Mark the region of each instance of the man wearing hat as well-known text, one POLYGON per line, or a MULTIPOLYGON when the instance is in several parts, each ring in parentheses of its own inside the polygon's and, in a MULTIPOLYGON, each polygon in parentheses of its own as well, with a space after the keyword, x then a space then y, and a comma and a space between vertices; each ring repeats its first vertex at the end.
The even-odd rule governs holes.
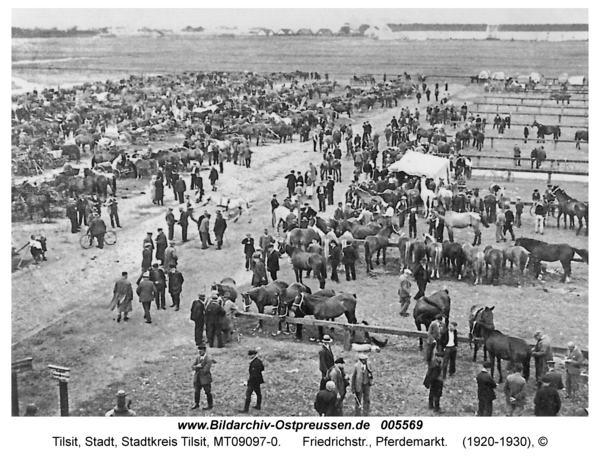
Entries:
POLYGON ((268 247, 269 245, 273 245, 275 243, 275 239, 270 235, 267 228, 266 229, 265 227, 264 232, 259 239, 259 246, 262 250, 262 259, 264 263, 266 261, 266 257, 268 253, 268 247))
POLYGON ((458 341, 457 336, 457 323, 453 321, 449 323, 447 333, 443 334, 447 339, 443 346, 442 378, 446 379, 448 367, 449 365, 449 376, 455 375, 456 367, 457 345, 458 341))
POLYGON ((417 236, 417 218, 418 220, 416 209, 415 207, 411 207, 408 219, 409 227, 409 237, 412 238, 416 238, 417 236))
POLYGON ((534 416, 557 416, 561 407, 561 400, 557 389, 551 386, 551 380, 545 375, 541 380, 541 386, 537 391, 534 400, 534 416))
POLYGON ((244 238, 241 243, 244 246, 245 264, 246 271, 249 271, 252 266, 252 257, 255 251, 254 243, 254 239, 252 237, 250 233, 246 233, 246 238, 244 238))
POLYGON ((326 376, 328 380, 332 381, 335 385, 338 396, 337 403, 337 416, 343 416, 343 402, 345 398, 347 392, 347 388, 349 384, 349 380, 345 373, 344 368, 345 362, 343 358, 337 358, 334 365, 330 368, 326 376))
POLYGON ((429 389, 429 409, 434 410, 434 412, 439 413, 440 411, 440 398, 442 397, 443 389, 443 384, 442 371, 439 358, 437 356, 431 360, 428 365, 428 369, 423 384, 424 386, 429 389))
POLYGON ((553 359, 553 352, 549 336, 543 334, 541 330, 537 330, 534 334, 534 338, 537 340, 532 352, 535 362, 536 380, 539 389, 541 378, 547 373, 547 362, 553 359))
POLYGON ((338 267, 342 259, 342 249, 340 244, 335 240, 329 240, 329 261, 331 265, 331 280, 339 284, 338 267))
POLYGON ((277 195, 275 194, 273 194, 273 197, 271 201, 271 208, 272 212, 277 208, 279 207, 279 203, 277 199, 277 195))
POLYGON ((103 249, 104 245, 104 239, 106 232, 106 225, 98 213, 93 213, 91 218, 87 219, 89 224, 87 233, 91 236, 92 240, 96 238, 98 245, 98 249, 103 249))
POLYGON ((396 207, 397 212, 399 219, 399 227, 402 228, 404 227, 407 213, 408 211, 408 203, 407 198, 406 196, 402 196, 396 207))
POLYGON ((325 389, 325 384, 327 380, 327 374, 329 370, 334 364, 334 357, 331 348, 331 344, 334 340, 328 335, 324 335, 322 340, 322 344, 321 348, 319 352, 319 369, 322 375, 322 378, 320 384, 320 390, 325 389))
POLYGON ((418 291, 414 298, 416 301, 422 297, 426 295, 425 294, 427 284, 430 280, 430 276, 427 268, 426 267, 426 259, 422 258, 415 268, 413 272, 414 277, 418 287, 418 291))
POLYGON ((176 266, 171 266, 168 276, 168 280, 169 292, 171 296, 173 303, 170 307, 175 307, 175 311, 179 311, 180 305, 180 296, 182 291, 182 287, 184 280, 183 275, 177 270, 176 266))
POLYGON ((398 292, 401 307, 400 314, 401 316, 406 317, 410 315, 407 312, 410 304, 411 288, 410 276, 412 273, 410 269, 404 269, 403 273, 401 274, 399 279, 400 285, 398 292))
POLYGON ((117 227, 121 228, 118 212, 118 203, 116 197, 113 196, 108 199, 105 204, 108 208, 109 212, 110 220, 112 228, 115 228, 115 223, 117 227))
POLYGON ((168 240, 173 240, 174 236, 174 228, 176 223, 176 219, 173 213, 173 208, 168 208, 166 216, 166 220, 168 228, 168 240))
POLYGON ((146 243, 143 250, 142 255, 142 263, 141 265, 142 273, 146 272, 151 269, 152 263, 152 251, 151 244, 147 243, 146 243))
POLYGON ((187 189, 187 187, 183 177, 179 177, 177 181, 175 183, 173 188, 176 196, 180 204, 184 204, 184 194, 187 189))
POLYGON ((492 416, 493 408, 493 402, 496 398, 495 392, 496 384, 494 380, 488 371, 492 366, 489 361, 484 361, 481 372, 476 377, 478 389, 478 402, 479 400, 477 416, 492 416))
POLYGON ((347 246, 343 248, 343 254, 342 261, 344 265, 346 276, 346 281, 356 280, 356 276, 355 263, 359 259, 358 250, 356 242, 347 244, 347 246))
POLYGON ((143 241, 143 244, 142 244, 145 249, 148 244, 150 247, 151 253, 153 256, 154 247, 155 249, 154 243, 152 237, 152 232, 147 232, 147 234, 143 241))
POLYGON ((162 228, 158 228, 158 233, 156 239, 156 259, 160 261, 161 265, 165 265, 165 251, 168 245, 167 237, 164 233, 162 228))
POLYGON ((203 337, 205 321, 205 301, 206 297, 204 293, 199 293, 197 298, 192 304, 190 316, 190 320, 195 323, 194 334, 195 342, 197 346, 204 344, 204 339, 203 337))
POLYGON ((105 413, 105 417, 129 417, 136 416, 136 412, 128 408, 132 401, 126 402, 126 392, 120 389, 117 393, 117 405, 112 409, 105 413))
POLYGON ((318 392, 314 403, 314 407, 320 417, 327 417, 336 416, 337 414, 338 397, 336 393, 336 384, 332 381, 327 381, 324 388, 318 392))
POLYGON ((165 265, 167 269, 171 270, 171 267, 176 266, 178 261, 178 257, 175 246, 175 242, 171 241, 170 243, 169 241, 169 246, 165 251, 165 261, 164 265, 165 265))
POLYGON ((515 213, 515 224, 517 228, 520 228, 522 224, 521 220, 524 208, 524 205, 520 197, 516 196, 515 213))
POLYGON ((289 198, 291 198, 295 190, 296 186, 296 177, 295 172, 293 169, 289 174, 284 177, 287 181, 287 186, 289 198))
POLYGON ((334 192, 335 182, 332 175, 328 175, 328 182, 327 180, 326 186, 328 205, 334 205, 334 192))
POLYGON ((223 238, 224 234, 227 227, 227 223, 223 217, 220 210, 216 210, 216 216, 213 230, 214 230, 216 240, 217 244, 217 250, 222 250, 223 238))
POLYGON ((223 308, 223 301, 220 297, 217 290, 212 290, 211 292, 210 299, 206 306, 205 313, 207 342, 208 346, 212 348, 214 345, 214 338, 217 337, 217 347, 222 349, 223 345, 221 330, 222 326, 221 322, 225 312, 223 308))
POLYGON ((154 301, 157 294, 157 290, 153 282, 150 281, 148 272, 144 272, 142 276, 142 280, 139 284, 137 288, 136 292, 139 297, 139 300, 142 304, 144 311, 144 316, 146 323, 151 324, 150 306, 153 299, 154 301))
POLYGON ((198 345, 199 355, 192 366, 194 373, 194 404, 191 409, 194 410, 199 408, 201 391, 204 390, 207 398, 207 407, 204 407, 203 410, 211 410, 213 407, 213 397, 211 391, 211 386, 212 380, 211 369, 213 361, 206 353, 206 346, 202 344, 198 345))
POLYGON ((571 341, 567 343, 568 353, 565 361, 566 371, 566 397, 568 398, 577 391, 581 372, 581 368, 584 362, 584 356, 580 349, 571 341))
POLYGON ((193 217, 190 211, 191 210, 185 210, 182 208, 179 209, 180 213, 180 217, 178 221, 178 223, 181 227, 182 233, 182 242, 187 242, 188 231, 189 221, 190 217, 193 221, 193 217))
POLYGON ((358 355, 358 361, 355 365, 351 379, 351 390, 355 397, 355 416, 369 416, 370 408, 370 390, 373 380, 373 374, 368 362, 368 356, 362 353, 358 355))
POLYGON ((527 383, 522 374, 523 366, 521 363, 515 363, 515 372, 507 376, 504 388, 508 410, 508 416, 513 416, 516 410, 522 411, 524 407, 526 398, 526 393, 525 389, 527 383))
POLYGON ((232 342, 234 333, 236 329, 235 324, 235 319, 238 313, 238 310, 235 304, 231 299, 231 295, 229 291, 225 291, 223 295, 223 302, 224 300, 223 308, 225 312, 221 320, 221 329, 225 343, 232 342))
POLYGON ((565 389, 562 376, 560 372, 556 371, 555 362, 554 360, 547 361, 548 370, 545 375, 550 381, 550 386, 551 386, 559 391, 565 389))
POLYGON ((316 189, 316 194, 318 199, 319 207, 319 212, 325 212, 326 210, 326 206, 327 190, 325 186, 324 187, 322 182, 319 182, 319 184, 316 189))
POLYGON ((267 256, 266 267, 271 277, 272 281, 277 281, 277 273, 280 269, 279 262, 280 253, 274 249, 274 244, 269 244, 267 247, 268 254, 267 256))
POLYGON ((248 413, 251 401, 252 393, 256 393, 256 404, 253 408, 257 410, 261 410, 262 398, 261 388, 260 385, 264 383, 262 373, 264 370, 264 365, 257 355, 257 350, 249 350, 248 355, 250 359, 249 370, 249 378, 247 384, 247 386, 244 409, 239 412, 244 413, 248 413))
POLYGON ((128 272, 122 272, 122 276, 115 284, 113 292, 113 297, 111 303, 111 311, 116 307, 118 307, 118 312, 117 323, 121 322, 121 314, 124 313, 124 320, 128 322, 128 313, 132 311, 133 290, 131 284, 128 280, 128 272))
POLYGON ((156 289, 156 294, 155 298, 156 302, 157 310, 161 308, 166 310, 166 300, 165 296, 166 286, 166 277, 164 272, 157 263, 154 263, 149 273, 149 280, 155 285, 156 289))
POLYGON ((517 145, 519 144, 515 144, 513 149, 514 155, 514 165, 517 166, 521 166, 521 151, 519 146, 517 145))

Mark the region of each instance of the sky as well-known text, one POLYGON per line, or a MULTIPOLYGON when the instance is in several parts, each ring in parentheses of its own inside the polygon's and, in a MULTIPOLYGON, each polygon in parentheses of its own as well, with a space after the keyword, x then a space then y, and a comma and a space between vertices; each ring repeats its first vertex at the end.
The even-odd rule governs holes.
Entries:
MULTIPOLYGON (((546 9, 534 10, 512 8, 494 9, 457 8, 453 9, 432 8, 424 9, 398 9, 380 8, 358 9, 317 9, 237 9, 152 9, 118 8, 96 9, 39 9, 18 9, 12 8, 12 26, 28 28, 36 27, 45 28, 55 27, 63 29, 75 26, 81 29, 107 27, 125 27, 132 30, 143 27, 179 30, 187 26, 211 28, 226 26, 247 29, 252 27, 283 28, 295 29, 305 27, 316 29, 324 27, 336 30, 347 22, 356 27, 363 23, 374 25, 382 23, 484 23, 489 24, 512 23, 588 23, 588 10, 583 8, 575 9, 546 9)), ((374 2, 378 4, 390 5, 389 2, 374 2)), ((218 2, 222 5, 233 2, 218 2)), ((324 2, 312 2, 317 5, 324 2)), ((332 1, 324 4, 331 5, 332 1)))

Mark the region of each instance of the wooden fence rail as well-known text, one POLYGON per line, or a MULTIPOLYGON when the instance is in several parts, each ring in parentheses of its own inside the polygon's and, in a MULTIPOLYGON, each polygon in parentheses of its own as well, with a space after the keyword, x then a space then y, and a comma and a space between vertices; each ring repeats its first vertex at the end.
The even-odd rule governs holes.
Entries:
MULTIPOLYGON (((544 113, 540 116, 558 116, 558 121, 560 124, 562 117, 585 118, 587 119, 590 116, 586 115, 566 114, 560 114, 544 113)), ((481 110, 477 110, 478 113, 483 114, 505 114, 508 110, 497 110, 495 111, 481 110)), ((536 115, 536 113, 527 113, 521 112, 517 114, 526 115, 536 115)))
MULTIPOLYGON (((490 140, 491 146, 493 149, 494 145, 494 140, 498 141, 499 140, 519 141, 523 141, 523 137, 485 137, 485 141, 490 140)), ((556 143, 572 143, 576 144, 577 143, 586 144, 589 142, 580 140, 580 141, 561 139, 556 140, 548 139, 547 142, 550 143, 554 143, 556 149, 556 143)), ((537 144, 537 137, 530 137, 532 144, 537 144)))
MULTIPOLYGON (((542 104, 545 102, 551 102, 553 107, 559 108, 564 103, 561 101, 558 103, 554 100, 547 97, 521 97, 499 96, 492 96, 484 95, 484 99, 488 100, 490 99, 513 100, 519 100, 522 105, 525 101, 530 102, 534 101, 538 101, 542 104)), ((589 100, 585 99, 575 99, 571 98, 569 101, 570 103, 577 102, 582 102, 587 106, 589 100)), ((552 107, 547 105, 541 105, 543 106, 552 107)), ((565 105, 570 106, 569 104, 565 103, 565 105)), ((493 102, 490 104, 494 104, 493 102)))
MULTIPOLYGON (((570 128, 580 129, 584 130, 588 128, 589 127, 585 124, 579 125, 574 125, 561 124, 556 126, 558 127, 567 129, 570 128)), ((526 123, 512 122, 512 119, 511 121, 511 127, 514 126, 518 126, 523 127, 527 126, 528 128, 532 127, 531 123, 526 123)), ((493 122, 488 122, 486 126, 486 129, 491 127, 492 125, 493 127, 493 122)), ((531 135, 535 136, 535 131, 530 131, 530 135, 529 139, 532 139, 531 135)), ((521 115, 527 113, 518 113, 521 115)), ((502 112, 499 113, 502 114, 502 112)))
MULTIPOLYGON (((304 326, 331 328, 339 329, 344 332, 344 349, 347 351, 351 350, 351 335, 352 331, 359 331, 380 334, 416 338, 427 338, 427 333, 414 330, 408 330, 386 326, 382 326, 358 324, 352 324, 340 322, 301 318, 289 317, 280 318, 279 316, 252 312, 238 312, 242 316, 258 319, 273 323, 281 323, 300 324, 304 326)), ((568 349, 563 347, 557 347, 553 346, 553 350, 558 353, 567 353, 568 349)), ((462 336, 458 336, 458 341, 462 343, 469 343, 469 338, 462 336)), ((588 350, 582 350, 586 359, 589 357, 588 350)), ((533 348, 536 343, 528 342, 533 348)))
POLYGON ((529 104, 507 103, 491 102, 474 102, 477 111, 482 106, 496 106, 496 111, 500 110, 500 107, 515 107, 515 113, 526 114, 534 114, 536 113, 531 113, 527 110, 519 110, 519 108, 534 108, 538 109, 538 114, 542 115, 552 115, 556 116, 560 113, 553 113, 541 112, 544 110, 561 110, 560 115, 567 116, 587 116, 587 114, 579 114, 565 113, 565 111, 574 110, 582 110, 589 111, 588 107, 558 106, 535 105, 529 104))

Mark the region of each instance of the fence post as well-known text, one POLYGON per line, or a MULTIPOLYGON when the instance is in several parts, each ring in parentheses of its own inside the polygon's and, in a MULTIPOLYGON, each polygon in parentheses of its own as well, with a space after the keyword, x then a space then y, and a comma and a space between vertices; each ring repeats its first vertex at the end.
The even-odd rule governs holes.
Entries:
POLYGON ((548 171, 548 184, 551 184, 551 181, 552 171, 548 171))
POLYGON ((562 114, 559 114, 558 117, 558 123, 560 123, 562 118, 562 114))
POLYGON ((16 416, 17 418, 20 414, 19 413, 18 388, 18 384, 17 371, 13 369, 12 372, 12 416, 16 416))
POLYGON ((490 139, 492 143, 492 148, 494 148, 494 137, 490 137, 490 139))

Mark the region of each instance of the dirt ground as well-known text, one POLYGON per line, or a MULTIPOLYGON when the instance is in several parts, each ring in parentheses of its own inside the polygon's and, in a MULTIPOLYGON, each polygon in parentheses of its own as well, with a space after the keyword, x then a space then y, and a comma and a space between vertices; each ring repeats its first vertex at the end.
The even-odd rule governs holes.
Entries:
MULTIPOLYGON (((98 416, 113 406, 116 389, 126 389, 139 416, 189 415, 193 397, 191 365, 194 359, 193 323, 189 319, 189 306, 197 294, 224 277, 234 277, 241 292, 249 289, 251 274, 245 271, 241 241, 249 231, 257 241, 263 229, 272 227, 269 202, 274 192, 282 199, 286 192, 284 176, 291 170, 306 170, 309 162, 319 165, 322 155, 312 150, 312 143, 299 143, 296 136, 292 144, 270 144, 255 149, 250 170, 226 162, 225 171, 218 183, 218 192, 228 196, 243 196, 251 202, 250 214, 229 222, 223 251, 201 250, 195 225, 190 226, 190 241, 182 245, 180 231, 175 230, 180 269, 185 278, 181 310, 152 311, 153 324, 144 324, 141 304, 135 302, 129 323, 116 323, 116 313, 108 310, 114 283, 125 270, 134 282, 140 270, 142 245, 146 232, 165 226, 166 206, 178 207, 170 190, 166 189, 164 207, 152 205, 147 181, 124 180, 119 183, 119 212, 123 229, 117 229, 117 245, 83 250, 79 245, 80 234, 71 234, 67 219, 40 226, 16 222, 12 227, 13 246, 22 246, 31 233, 43 232, 49 240, 48 262, 12 273, 12 360, 33 356, 34 371, 19 375, 20 404, 36 403, 42 416, 58 415, 57 385, 46 369, 47 363, 71 367, 70 406, 71 415, 98 416)), ((574 339, 583 349, 588 347, 588 265, 573 263, 573 283, 559 284, 558 263, 552 263, 542 282, 526 279, 518 286, 518 277, 503 276, 500 286, 473 286, 471 280, 459 282, 446 275, 429 286, 428 292, 447 287, 453 300, 452 319, 458 321, 460 335, 468 334, 467 313, 473 304, 495 305, 496 328, 529 341, 538 327, 548 332, 557 346, 574 339)), ((209 352, 217 362, 213 371, 216 409, 210 415, 232 415, 242 406, 247 374, 247 349, 258 347, 266 367, 265 408, 260 415, 315 415, 312 405, 318 386, 318 347, 306 338, 301 344, 288 335, 271 338, 272 328, 263 333, 253 333, 254 321, 239 319, 240 341, 209 352)), ((427 391, 422 385, 426 368, 414 339, 392 338, 382 352, 371 356, 376 378, 371 411, 375 415, 430 415, 426 407, 427 391)), ((327 284, 336 290, 358 294, 358 319, 414 330, 412 319, 399 317, 397 299, 398 252, 391 248, 388 266, 376 266, 373 276, 366 276, 364 263, 359 263, 356 283, 327 284)), ((442 403, 445 416, 473 415, 476 398, 475 374, 480 367, 471 361, 469 350, 464 346, 459 350, 458 375, 447 382, 442 403)), ((377 109, 352 118, 355 132, 367 118, 379 133, 397 110, 377 109)), ((587 237, 575 237, 574 232, 551 228, 542 237, 549 242, 563 242, 587 249, 587 237)), ((545 181, 519 181, 507 184, 507 192, 529 196, 534 187, 544 187, 545 181)), ((335 187, 335 202, 341 201, 351 177, 352 162, 344 160, 342 184, 335 187)), ((587 384, 582 396, 566 403, 562 414, 573 415, 587 404, 587 384)), ((587 184, 564 183, 570 193, 579 198, 587 197, 587 184)), ((451 85, 450 91, 458 101, 473 95, 472 88, 451 85)), ((347 360, 346 372, 350 372, 356 356, 336 344, 333 351, 347 360)), ((526 214, 518 235, 533 236, 533 219, 526 214)), ((286 257, 279 278, 291 283, 294 276, 286 257)), ((495 245, 494 228, 484 229, 482 243, 495 245)), ((471 231, 456 231, 458 241, 472 241, 471 231)), ((504 404, 499 390, 496 413, 503 414, 504 404)), ((399 104, 413 108, 417 101, 410 99, 399 104)), ((317 290, 317 281, 309 278, 307 284, 317 290)), ((197 204, 194 211, 197 216, 205 209, 197 204)), ((487 187, 482 179, 475 180, 483 188, 487 187)), ((427 231, 422 220, 418 231, 427 231)), ((206 188, 208 172, 202 172, 206 188)), ((332 216, 333 208, 329 207, 325 215, 332 216)), ((214 215, 214 205, 207 208, 214 215)))

